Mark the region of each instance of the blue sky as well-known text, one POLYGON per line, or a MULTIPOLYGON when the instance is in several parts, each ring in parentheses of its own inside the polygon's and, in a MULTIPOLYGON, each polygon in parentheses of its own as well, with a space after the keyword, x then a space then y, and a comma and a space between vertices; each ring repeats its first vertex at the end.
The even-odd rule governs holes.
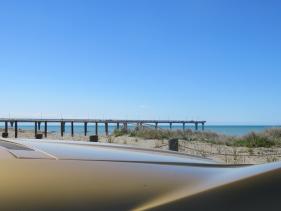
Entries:
POLYGON ((0 39, 1 103, 0 117, 25 117, 71 117, 152 119, 203 119, 212 124, 281 124, 281 101, 280 97, 281 85, 281 2, 272 0, 155 0, 134 0, 64 1, 60 0, 38 1, 8 1, 0 1, 0 39))

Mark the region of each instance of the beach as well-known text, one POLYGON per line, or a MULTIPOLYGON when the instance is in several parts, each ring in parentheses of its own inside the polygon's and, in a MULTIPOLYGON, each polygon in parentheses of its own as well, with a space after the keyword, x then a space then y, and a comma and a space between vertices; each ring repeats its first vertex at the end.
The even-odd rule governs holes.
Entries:
MULTIPOLYGON (((281 147, 248 147, 244 147, 228 146, 224 144, 213 143, 204 141, 191 141, 183 140, 179 139, 179 151, 180 153, 212 159, 220 163, 229 164, 259 164, 277 161, 281 160, 281 147)), ((99 143, 107 143, 118 144, 137 147, 144 148, 162 150, 169 150, 168 139, 149 139, 141 137, 130 137, 129 135, 125 134, 118 136, 112 135, 107 136, 103 135, 99 136, 99 143)), ((89 141, 89 136, 85 136, 81 134, 76 134, 73 138, 69 133, 65 133, 63 137, 57 132, 47 132, 47 138, 42 139, 57 140, 89 141)), ((20 129, 18 132, 18 139, 34 139, 34 130, 26 130, 20 129)), ((9 127, 9 138, 14 138, 14 129, 9 127)), ((5 130, 0 129, 1 134, 5 130)))

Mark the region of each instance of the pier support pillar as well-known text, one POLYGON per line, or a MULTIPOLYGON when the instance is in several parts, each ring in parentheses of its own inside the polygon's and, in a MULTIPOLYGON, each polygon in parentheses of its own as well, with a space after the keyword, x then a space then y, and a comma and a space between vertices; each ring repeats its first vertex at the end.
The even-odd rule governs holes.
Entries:
POLYGON ((206 130, 205 129, 205 125, 206 124, 202 123, 202 131, 206 130))
POLYGON ((84 136, 87 136, 87 124, 89 123, 85 122, 84 123, 84 136))
POLYGON ((41 122, 38 122, 38 129, 40 132, 41 128, 41 122))
POLYGON ((36 137, 38 133, 37 129, 38 131, 37 126, 37 120, 34 124, 34 128, 35 132, 34 130, 35 134, 35 138, 36 137))
POLYGON ((9 122, 5 121, 5 129, 3 133, 2 134, 3 139, 4 138, 8 138, 8 123, 9 122))
POLYGON ((126 121, 124 124, 123 122, 124 129, 127 130, 128 128, 128 123, 126 121))
POLYGON ((44 126, 44 134, 45 138, 47 138, 47 134, 48 130, 47 121, 45 121, 44 126))
POLYGON ((98 135, 98 122, 96 122, 95 125, 95 135, 99 136, 98 135))
POLYGON ((63 137, 64 133, 64 124, 65 126, 64 122, 61 122, 61 137, 63 137))
POLYGON ((74 122, 72 120, 71 125, 71 136, 74 137, 74 122))
POLYGON ((183 131, 185 131, 185 123, 183 123, 183 131))
POLYGON ((121 129, 120 128, 120 125, 118 121, 117 123, 117 130, 121 129))
POLYGON ((108 130, 108 123, 106 121, 105 126, 105 133, 107 137, 109 133, 108 130))
POLYGON ((5 133, 8 133, 8 122, 6 120, 5 125, 5 133))
POLYGON ((170 130, 172 130, 172 122, 169 123, 170 127, 170 130))
POLYGON ((155 124, 155 128, 157 131, 158 127, 158 122, 156 122, 155 124))
POLYGON ((195 129, 197 132, 198 128, 198 123, 196 121, 195 125, 195 129))
POLYGON ((19 137, 18 136, 18 123, 19 122, 15 121, 15 138, 19 137))

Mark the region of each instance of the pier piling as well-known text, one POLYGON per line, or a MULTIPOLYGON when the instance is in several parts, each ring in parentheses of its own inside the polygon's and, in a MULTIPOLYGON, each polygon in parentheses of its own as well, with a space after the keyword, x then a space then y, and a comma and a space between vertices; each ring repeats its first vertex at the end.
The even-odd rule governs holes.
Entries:
POLYGON ((98 135, 98 122, 96 122, 95 125, 95 135, 99 136, 98 135))
POLYGON ((34 130, 35 134, 35 138, 36 137, 38 133, 37 128, 37 122, 36 120, 34 124, 34 128, 35 132, 34 130))
POLYGON ((195 125, 195 129, 197 132, 198 128, 198 123, 196 121, 195 125))
POLYGON ((155 129, 158 129, 158 122, 155 122, 155 129))
POLYGON ((61 122, 61 137, 65 136, 64 135, 64 122, 61 122))
POLYGON ((9 122, 5 121, 5 133, 8 133, 8 123, 9 122))
POLYGON ((45 126, 44 131, 44 135, 46 139, 47 137, 48 127, 47 129, 48 125, 47 127, 47 121, 45 121, 44 126, 45 126))
POLYGON ((74 137, 74 123, 75 122, 71 121, 71 136, 74 137))
POLYGON ((109 135, 108 126, 108 122, 105 122, 105 133, 107 137, 109 135))
POLYGON ((15 121, 15 138, 19 137, 18 136, 18 123, 19 122, 15 121))
POLYGON ((84 136, 87 136, 87 124, 89 123, 85 122, 84 123, 84 136))
POLYGON ((123 129, 126 130, 128 129, 128 126, 126 122, 124 122, 123 125, 123 129))
POLYGON ((8 138, 8 123, 9 122, 5 121, 5 128, 3 133, 2 134, 3 139, 4 138, 8 138))

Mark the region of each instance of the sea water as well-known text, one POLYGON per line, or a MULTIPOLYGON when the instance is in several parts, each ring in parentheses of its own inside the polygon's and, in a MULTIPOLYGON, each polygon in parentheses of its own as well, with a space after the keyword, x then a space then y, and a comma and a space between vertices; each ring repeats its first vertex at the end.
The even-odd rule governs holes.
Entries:
MULTIPOLYGON (((246 125, 205 125, 205 131, 218 133, 227 135, 240 136, 245 135, 252 132, 262 132, 268 129, 273 128, 281 128, 281 126, 260 125, 256 126, 246 125)), ((60 133, 60 124, 49 123, 48 126, 48 132, 60 133)), ((34 130, 34 124, 20 123, 19 122, 18 127, 18 128, 24 130, 34 130)), ((82 124, 75 124, 74 127, 74 133, 77 134, 84 134, 84 125, 82 124)), ((87 132, 88 130, 88 135, 95 134, 95 124, 88 123, 87 132)), ((105 132, 105 128, 104 124, 99 124, 98 129, 98 133, 100 134, 104 134, 105 132)), ((179 130, 183 129, 182 125, 178 124, 174 124, 172 128, 172 130, 179 130)), ((116 124, 109 124, 109 133, 112 133, 116 128, 116 124)), ((65 133, 69 133, 71 132, 71 128, 70 124, 66 123, 65 129, 65 133)), ((169 125, 163 124, 164 125, 159 124, 158 127, 164 129, 170 129, 169 125)), ((184 128, 193 130, 195 129, 193 125, 188 125, 184 128)), ((41 124, 41 129, 43 132, 44 128, 44 124, 41 124)), ((135 126, 131 125, 133 126, 128 125, 128 128, 132 128, 132 130, 135 126)), ((4 128, 4 124, 0 124, 0 128, 4 128)), ((201 128, 200 124, 198 130, 202 130, 202 126, 201 128)), ((153 125, 150 126, 153 127, 153 125)))

